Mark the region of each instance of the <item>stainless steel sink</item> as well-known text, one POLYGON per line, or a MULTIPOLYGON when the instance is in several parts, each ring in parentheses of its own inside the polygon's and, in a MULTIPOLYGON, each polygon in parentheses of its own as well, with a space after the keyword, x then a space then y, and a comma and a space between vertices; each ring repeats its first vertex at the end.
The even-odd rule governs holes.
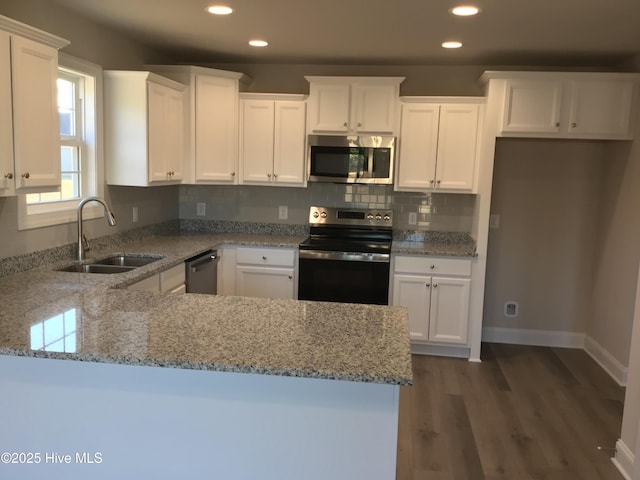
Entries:
POLYGON ((161 255, 144 255, 122 254, 108 257, 92 262, 93 265, 115 266, 136 267, 140 267, 159 260, 163 258, 161 255))
POLYGON ((84 264, 74 264, 57 270, 61 271, 83 273, 109 274, 113 274, 126 272, 137 268, 133 266, 112 265, 84 264))

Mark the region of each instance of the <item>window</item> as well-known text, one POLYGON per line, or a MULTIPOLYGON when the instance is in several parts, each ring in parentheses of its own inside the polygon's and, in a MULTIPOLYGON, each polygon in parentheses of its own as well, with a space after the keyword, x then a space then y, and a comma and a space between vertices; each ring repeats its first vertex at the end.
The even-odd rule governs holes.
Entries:
MULTIPOLYGON (((102 157, 97 138, 99 115, 101 111, 101 86, 102 70, 99 66, 60 53, 58 82, 58 103, 60 134, 61 188, 59 192, 52 192, 21 195, 19 203, 19 229, 28 229, 76 221, 78 203, 81 198, 92 195, 102 196, 102 157)), ((93 218, 103 215, 97 205, 88 205, 84 212, 85 218, 93 218)))

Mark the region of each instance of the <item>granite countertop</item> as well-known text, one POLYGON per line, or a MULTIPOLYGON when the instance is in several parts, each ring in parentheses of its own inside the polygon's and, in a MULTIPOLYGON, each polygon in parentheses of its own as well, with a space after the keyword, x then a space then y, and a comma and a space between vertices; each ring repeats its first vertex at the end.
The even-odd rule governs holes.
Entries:
POLYGON ((392 253, 401 254, 431 255, 438 256, 476 257, 476 242, 468 233, 461 233, 423 232, 419 234, 403 234, 401 238, 395 237, 392 244, 392 253))
POLYGON ((114 251, 91 252, 90 257, 97 258, 114 253, 142 253, 164 255, 163 259, 129 272, 113 275, 82 274, 55 271, 63 262, 0 278, 0 354, 152 366, 307 377, 403 385, 410 384, 412 379, 407 310, 401 307, 395 307, 192 294, 176 295, 124 290, 127 285, 177 264, 200 252, 226 244, 285 247, 296 247, 304 237, 294 235, 214 234, 203 233, 158 236, 130 243, 114 251), (58 337, 64 340, 42 348, 58 337))

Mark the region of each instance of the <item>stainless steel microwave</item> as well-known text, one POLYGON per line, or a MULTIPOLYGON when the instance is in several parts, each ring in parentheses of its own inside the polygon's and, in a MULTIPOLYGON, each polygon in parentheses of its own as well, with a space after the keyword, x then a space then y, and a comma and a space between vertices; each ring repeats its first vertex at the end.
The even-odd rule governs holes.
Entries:
POLYGON ((309 155, 308 170, 309 174, 308 182, 316 182, 379 184, 393 184, 395 137, 391 136, 342 136, 308 135, 309 155))

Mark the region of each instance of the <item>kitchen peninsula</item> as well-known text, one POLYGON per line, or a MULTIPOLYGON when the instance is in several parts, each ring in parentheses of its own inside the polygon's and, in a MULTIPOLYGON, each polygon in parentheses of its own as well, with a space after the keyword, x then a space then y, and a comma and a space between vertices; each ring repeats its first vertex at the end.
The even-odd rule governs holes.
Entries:
POLYGON ((49 478, 178 478, 184 475, 233 479, 340 478, 395 479, 399 385, 409 384, 412 380, 406 312, 405 308, 222 296, 161 294, 124 290, 125 286, 208 248, 226 244, 294 246, 299 237, 224 234, 158 236, 125 246, 127 250, 161 255, 165 258, 130 272, 114 275, 83 274, 55 271, 52 265, 0 278, 0 383, 5 394, 0 399, 3 452, 40 454, 30 463, 2 463, 0 470, 9 477, 45 475, 49 478), (51 454, 71 459, 70 463, 50 464, 51 454))

